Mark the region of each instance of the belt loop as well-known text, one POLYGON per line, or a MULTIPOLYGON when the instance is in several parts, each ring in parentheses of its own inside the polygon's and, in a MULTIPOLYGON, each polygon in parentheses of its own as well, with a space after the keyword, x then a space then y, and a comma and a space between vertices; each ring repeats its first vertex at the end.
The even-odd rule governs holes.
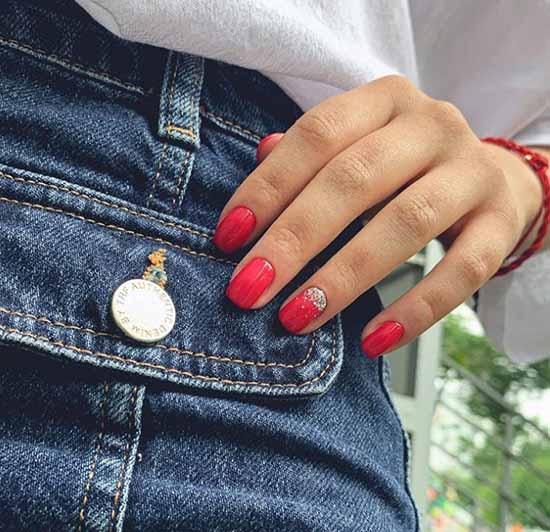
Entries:
POLYGON ((180 207, 183 201, 192 172, 196 152, 200 146, 200 103, 204 74, 204 60, 196 56, 170 51, 167 59, 160 98, 158 125, 158 133, 163 145, 157 155, 157 163, 149 185, 146 204, 149 207, 159 211, 172 213, 180 207))
POLYGON ((200 145, 199 127, 200 123, 199 109, 204 73, 204 62, 203 58, 186 54, 170 51, 164 76, 160 104, 158 131, 160 137, 173 140, 187 142, 197 149, 200 145))

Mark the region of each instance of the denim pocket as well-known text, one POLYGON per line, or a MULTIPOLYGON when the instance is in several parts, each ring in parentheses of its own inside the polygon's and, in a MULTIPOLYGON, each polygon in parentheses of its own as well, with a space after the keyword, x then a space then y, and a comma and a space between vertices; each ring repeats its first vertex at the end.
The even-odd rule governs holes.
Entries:
POLYGON ((301 279, 263 309, 247 312, 235 309, 223 294, 235 263, 217 252, 211 241, 212 233, 171 216, 160 214, 58 179, 0 165, 0 275, 3 281, 0 287, 0 342, 22 346, 56 357, 118 370, 195 388, 277 396, 298 396, 324 393, 341 367, 343 346, 340 318, 336 318, 309 336, 291 336, 283 331, 276 319, 278 306, 301 279), (167 249, 166 269, 168 274, 167 291, 174 302, 177 314, 175 328, 161 344, 141 345, 133 342, 118 331, 109 312, 112 293, 126 280, 140 277, 148 263, 147 256, 160 247, 167 249))
POLYGON ((9 166, 25 168, 40 174, 60 176, 66 180, 133 203, 143 202, 149 188, 150 170, 155 164, 159 148, 155 130, 158 107, 158 94, 167 51, 127 42, 117 38, 85 16, 76 2, 23 0, 4 0, 0 6, 0 160, 9 166))

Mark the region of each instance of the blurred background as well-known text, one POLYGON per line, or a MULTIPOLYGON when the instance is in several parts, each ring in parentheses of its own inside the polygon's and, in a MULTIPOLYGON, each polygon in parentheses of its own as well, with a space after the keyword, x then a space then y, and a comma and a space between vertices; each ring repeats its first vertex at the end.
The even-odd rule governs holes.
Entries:
MULTIPOLYGON (((409 437, 412 457, 410 471, 411 488, 419 506, 425 532, 550 532, 550 360, 527 366, 520 366, 509 361, 505 354, 498 352, 486 338, 474 312, 465 305, 428 331, 417 341, 389 357, 392 377, 393 398, 409 437)), ((420 254, 414 257, 382 282, 378 289, 386 306, 419 281, 441 257, 441 247, 434 241, 420 254)))

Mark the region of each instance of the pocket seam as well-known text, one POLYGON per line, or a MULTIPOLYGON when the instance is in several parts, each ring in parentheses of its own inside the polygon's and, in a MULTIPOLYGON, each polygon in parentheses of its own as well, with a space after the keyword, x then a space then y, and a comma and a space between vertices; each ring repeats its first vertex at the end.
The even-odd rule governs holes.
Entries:
POLYGON ((205 232, 199 231, 178 223, 165 221, 157 217, 147 214, 104 200, 99 199, 84 193, 73 190, 67 187, 46 183, 36 180, 12 175, 0 170, 0 176, 13 181, 25 183, 64 192, 80 197, 98 204, 113 208, 139 217, 157 222, 165 226, 183 230, 184 231, 207 239, 211 239, 211 235, 205 232))
POLYGON ((86 66, 75 62, 70 61, 66 58, 51 54, 44 50, 33 47, 25 43, 4 37, 0 35, 0 44, 37 58, 43 59, 77 73, 90 76, 95 79, 108 82, 114 85, 140 94, 146 96, 154 93, 138 86, 119 79, 105 72, 97 71, 86 66))
MULTIPOLYGON (((220 362, 225 362, 260 367, 279 367, 287 369, 294 369, 305 365, 311 356, 316 342, 317 333, 315 330, 311 336, 311 341, 305 356, 301 361, 295 364, 287 364, 275 362, 256 362, 249 360, 238 359, 225 356, 224 357, 202 352, 196 352, 162 344, 155 344, 154 347, 179 354, 220 362)), ((30 319, 35 321, 42 322, 55 327, 64 328, 70 330, 76 330, 100 337, 107 337, 122 341, 126 340, 123 337, 110 333, 95 330, 90 328, 86 328, 75 325, 54 321, 47 317, 43 316, 38 316, 20 311, 11 310, 0 306, 0 313, 30 319)))
MULTIPOLYGON (((170 374, 180 375, 193 381, 212 382, 221 384, 251 386, 256 385, 261 388, 306 389, 329 373, 338 361, 337 351, 338 337, 336 323, 332 323, 332 350, 317 371, 318 375, 302 382, 297 374, 298 382, 273 382, 267 375, 259 380, 238 380, 238 375, 232 378, 223 378, 223 376, 197 374, 175 367, 165 366, 144 360, 136 359, 124 356, 124 352, 119 356, 119 346, 114 354, 82 348, 77 345, 67 344, 57 340, 58 336, 52 330, 50 336, 41 337, 29 331, 0 326, 0 330, 15 333, 25 337, 45 342, 51 346, 59 346, 73 352, 75 354, 82 353, 96 359, 109 359, 121 364, 121 370, 129 364, 135 367, 149 368, 149 371, 160 371, 169 378, 170 374)), ((60 214, 109 229, 161 243, 194 256, 204 257, 214 261, 234 265, 235 262, 195 250, 190 247, 175 244, 169 241, 111 224, 104 223, 61 208, 56 208, 36 203, 0 196, 0 201, 60 214)), ((261 368, 297 368, 306 364, 310 359, 319 336, 315 331, 311 337, 311 341, 304 359, 294 364, 285 364, 281 362, 269 362, 235 359, 202 353, 186 352, 176 347, 156 346, 168 352, 172 352, 200 358, 261 368)), ((65 191, 72 195, 83 196, 91 201, 127 211, 143 217, 150 218, 165 225, 179 226, 179 224, 157 220, 154 216, 143 215, 130 209, 83 194, 61 186, 47 184, 35 179, 15 177, 0 171, 0 175, 15 181, 33 184, 46 188, 65 191)), ((108 333, 91 330, 86 331, 83 327, 56 322, 46 317, 33 316, 19 311, 16 316, 31 318, 55 326, 80 330, 98 336, 115 336, 108 333)), ((186 228, 191 232, 198 233, 192 229, 186 228)))
POLYGON ((178 249, 191 255, 206 258, 218 262, 237 266, 236 262, 211 255, 207 253, 196 251, 191 248, 173 243, 164 239, 147 235, 112 224, 106 224, 65 210, 4 197, 0 195, 0 201, 24 206, 65 215, 98 226, 150 240, 164 244, 173 248, 178 249))
POLYGON ((317 376, 313 378, 298 384, 292 383, 273 383, 257 381, 240 381, 211 376, 194 374, 190 372, 147 362, 136 360, 132 358, 95 351, 93 351, 59 341, 50 338, 14 328, 0 325, 0 329, 7 333, 14 333, 29 338, 50 344, 67 350, 92 356, 92 357, 112 360, 133 365, 162 371, 164 373, 172 373, 193 379, 207 382, 212 381, 222 384, 247 386, 250 385, 260 386, 268 388, 302 388, 320 380, 331 368, 337 359, 336 352, 336 325, 332 324, 332 341, 331 356, 326 365, 317 376))

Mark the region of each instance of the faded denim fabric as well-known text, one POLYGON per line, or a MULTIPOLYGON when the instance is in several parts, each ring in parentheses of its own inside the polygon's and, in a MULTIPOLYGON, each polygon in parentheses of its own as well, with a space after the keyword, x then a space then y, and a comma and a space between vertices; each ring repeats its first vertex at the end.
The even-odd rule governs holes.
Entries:
POLYGON ((277 322, 277 309, 288 294, 359 228, 352 225, 326 253, 316 258, 285 291, 261 311, 240 312, 224 296, 224 289, 240 256, 224 257, 211 242, 219 212, 237 186, 255 166, 255 149, 260 139, 271 132, 287 130, 301 112, 279 88, 258 73, 200 58, 127 42, 114 37, 69 0, 5 0, 0 6, 0 475, 0 531, 184 531, 188 532, 339 531, 414 532, 419 527, 406 482, 407 454, 403 431, 385 388, 383 361, 369 361, 360 352, 359 337, 363 324, 381 308, 374 289, 318 331, 308 336, 289 336, 277 322), (152 345, 137 344, 119 332, 110 314, 111 295, 125 280, 141 277, 151 251, 166 248, 167 290, 177 310, 175 329, 162 341, 152 345))

